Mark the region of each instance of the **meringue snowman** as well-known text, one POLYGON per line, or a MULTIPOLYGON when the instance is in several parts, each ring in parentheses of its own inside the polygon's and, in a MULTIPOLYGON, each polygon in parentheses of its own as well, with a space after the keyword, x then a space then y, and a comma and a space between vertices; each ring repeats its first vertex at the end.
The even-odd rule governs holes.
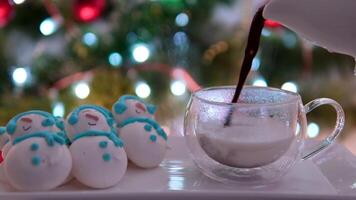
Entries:
POLYGON ((129 159, 138 166, 144 168, 152 168, 158 166, 164 158, 167 147, 167 135, 160 126, 154 119, 155 106, 147 104, 137 97, 126 95, 120 98, 113 106, 112 108, 117 125, 117 132, 125 143, 125 150, 129 159))
POLYGON ((127 158, 126 153, 123 147, 123 142, 114 134, 112 114, 107 110, 101 107, 92 105, 82 105, 71 112, 66 119, 65 126, 68 136, 72 143, 70 147, 70 151, 72 155, 73 165, 72 174, 78 181, 87 186, 94 188, 105 188, 113 186, 119 182, 125 173, 127 168, 127 158))
MULTIPOLYGON (((6 127, 0 127, 0 148, 2 152, 4 147, 9 141, 9 139, 7 134, 6 133, 6 127)), ((3 165, 3 161, 1 164, 0 162, 0 181, 5 182, 6 182, 6 178, 3 165)))
POLYGON ((8 152, 12 146, 11 142, 10 142, 8 138, 8 142, 3 146, 1 150, 3 160, 4 159, 5 159, 8 152))
POLYGON ((6 144, 7 142, 8 144, 9 139, 7 134, 6 133, 6 127, 0 127, 0 149, 2 149, 6 144))
POLYGON ((18 190, 33 191, 51 190, 63 183, 69 175, 72 167, 72 159, 68 148, 65 144, 65 140, 53 131, 57 125, 54 117, 48 112, 34 110, 36 111, 28 111, 17 115, 8 122, 7 127, 7 134, 9 135, 11 146, 6 155, 4 162, 5 175, 8 183, 18 190))
POLYGON ((1 152, 2 155, 1 155, 4 160, 5 158, 7 153, 12 145, 11 146, 10 138, 6 132, 6 127, 0 127, 0 144, 1 142, 0 146, 1 152))

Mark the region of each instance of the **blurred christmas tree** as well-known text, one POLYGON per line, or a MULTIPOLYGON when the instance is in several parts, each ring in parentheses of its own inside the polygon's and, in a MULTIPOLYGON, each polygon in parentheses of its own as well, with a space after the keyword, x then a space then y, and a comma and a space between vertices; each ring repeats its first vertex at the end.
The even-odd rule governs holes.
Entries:
MULTIPOLYGON (((0 89, 1 93, 0 102, 0 123, 4 124, 14 114, 30 109, 41 109, 52 111, 58 115, 64 115, 77 105, 84 103, 93 103, 109 107, 123 93, 135 93, 139 96, 159 105, 158 120, 165 121, 182 114, 191 91, 199 88, 198 84, 203 87, 220 85, 235 84, 239 70, 251 18, 258 5, 258 1, 208 0, 157 0, 153 1, 77 0, 72 1, 46 0, 41 1, 9 0, 0 0, 0 89)), ((322 96, 333 98, 341 102, 350 116, 356 114, 354 107, 356 100, 350 93, 356 85, 352 77, 353 60, 349 57, 330 53, 322 49, 315 47, 299 38, 292 32, 275 22, 267 21, 264 28, 260 51, 255 59, 248 83, 256 85, 268 85, 274 87, 283 87, 290 90, 298 90, 306 101, 322 96)), ((324 121, 333 120, 333 116, 323 118, 324 121)))

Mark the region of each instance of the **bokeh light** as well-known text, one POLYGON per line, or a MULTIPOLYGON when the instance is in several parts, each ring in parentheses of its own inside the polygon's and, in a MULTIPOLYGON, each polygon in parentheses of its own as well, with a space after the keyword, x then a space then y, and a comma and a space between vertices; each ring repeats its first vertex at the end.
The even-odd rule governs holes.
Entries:
POLYGON ((180 13, 176 16, 175 21, 176 25, 182 27, 186 26, 189 22, 189 16, 185 13, 180 13))
POLYGON ((110 54, 108 58, 109 62, 112 66, 117 67, 121 65, 122 63, 122 58, 121 54, 117 52, 114 52, 110 54))
POLYGON ((141 63, 146 61, 150 56, 150 51, 147 45, 145 44, 136 44, 133 48, 132 53, 133 57, 136 62, 140 62, 141 63))
POLYGON ((314 138, 318 136, 319 134, 320 129, 318 124, 317 124, 313 122, 309 123, 309 124, 307 128, 307 134, 309 138, 314 138))
POLYGON ((141 98, 146 98, 150 96, 151 92, 151 90, 148 84, 144 82, 140 82, 136 84, 135 91, 136 95, 141 98))
POLYGON ((24 3, 26 1, 24 0, 13 0, 14 3, 19 5, 20 4, 24 3))
POLYGON ((88 46, 94 46, 97 42, 97 37, 94 33, 90 32, 88 32, 84 34, 82 39, 83 43, 87 45, 88 46))
POLYGON ((28 81, 29 77, 29 71, 22 67, 18 67, 20 68, 17 68, 13 71, 12 76, 13 81, 16 86, 22 86, 28 81))
POLYGON ((90 93, 90 88, 88 84, 89 83, 84 82, 80 82, 76 84, 75 84, 74 88, 74 92, 76 96, 80 99, 84 99, 88 97, 90 93))
POLYGON ((252 85, 254 86, 267 87, 268 85, 266 81, 262 78, 257 78, 259 79, 254 80, 252 85))
POLYGON ((48 18, 41 22, 41 23, 39 28, 41 33, 46 36, 48 36, 54 33, 58 28, 58 24, 55 20, 51 18, 48 18))
POLYGON ((297 92, 298 91, 298 87, 296 83, 292 82, 288 82, 284 83, 281 87, 281 89, 293 92, 297 92))
POLYGON ((271 31, 265 28, 263 28, 261 34, 263 35, 261 36, 267 37, 271 36, 271 31))
POLYGON ((181 31, 180 32, 176 32, 173 37, 173 41, 176 46, 182 46, 187 44, 188 42, 188 38, 186 33, 181 31))
POLYGON ((253 58, 251 69, 253 71, 257 71, 259 69, 260 65, 260 59, 258 57, 254 57, 256 58, 253 58))
POLYGON ((178 80, 176 80, 172 82, 170 86, 170 89, 173 95, 178 96, 179 96, 183 95, 186 91, 186 84, 182 81, 178 80))
POLYGON ((53 104, 52 114, 56 117, 64 117, 65 112, 65 108, 63 103, 61 102, 57 102, 53 104))

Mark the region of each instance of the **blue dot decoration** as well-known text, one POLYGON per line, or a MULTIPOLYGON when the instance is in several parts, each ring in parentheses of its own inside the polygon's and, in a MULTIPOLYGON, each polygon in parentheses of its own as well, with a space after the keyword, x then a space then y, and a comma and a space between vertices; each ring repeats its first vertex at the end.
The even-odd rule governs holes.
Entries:
POLYGON ((109 162, 111 159, 111 155, 108 153, 104 153, 106 154, 103 154, 102 158, 105 162, 109 162))
POLYGON ((108 142, 106 141, 103 141, 99 142, 99 147, 103 149, 107 148, 108 144, 108 142))
POLYGON ((114 146, 121 148, 124 146, 124 142, 119 138, 118 139, 120 140, 117 140, 117 145, 114 146))
POLYGON ((39 156, 33 156, 31 160, 32 165, 35 166, 39 166, 41 162, 41 157, 39 156))
POLYGON ((54 125, 55 123, 53 119, 48 118, 43 121, 42 122, 42 126, 46 127, 54 125))
POLYGON ((35 143, 32 143, 30 147, 30 150, 33 151, 37 151, 39 148, 39 144, 35 143))
POLYGON ((156 142, 157 138, 157 136, 156 135, 152 135, 151 134, 150 139, 152 142, 156 142))
POLYGON ((147 105, 147 109, 150 114, 152 115, 156 112, 157 108, 156 106, 152 105, 147 105))
POLYGON ((148 132, 150 132, 152 130, 152 126, 151 126, 147 124, 144 126, 144 129, 148 132))
POLYGON ((127 106, 125 104, 121 103, 117 103, 114 105, 114 109, 117 114, 122 114, 127 110, 127 106))

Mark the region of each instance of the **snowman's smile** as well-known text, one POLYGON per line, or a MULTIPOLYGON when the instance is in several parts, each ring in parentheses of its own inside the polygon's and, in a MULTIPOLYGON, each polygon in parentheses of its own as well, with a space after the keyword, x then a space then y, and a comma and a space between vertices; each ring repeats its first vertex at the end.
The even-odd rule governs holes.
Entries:
POLYGON ((88 122, 88 125, 91 126, 96 126, 98 124, 94 123, 88 122))
POLYGON ((34 121, 30 118, 28 117, 24 117, 19 120, 25 123, 24 124, 22 127, 22 129, 25 131, 27 131, 32 128, 31 123, 34 121))
POLYGON ((29 131, 27 130, 31 129, 31 125, 29 126, 25 127, 27 126, 22 126, 22 127, 24 131, 29 131))

